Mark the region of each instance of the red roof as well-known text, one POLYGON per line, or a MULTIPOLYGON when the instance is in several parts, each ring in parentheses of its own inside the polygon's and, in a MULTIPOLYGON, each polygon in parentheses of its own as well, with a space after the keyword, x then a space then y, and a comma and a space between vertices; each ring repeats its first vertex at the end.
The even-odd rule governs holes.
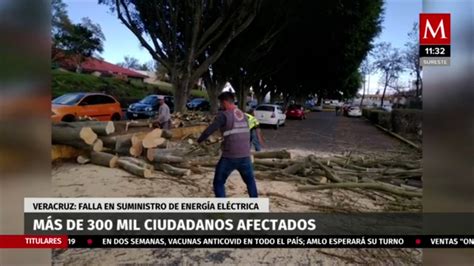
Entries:
MULTIPOLYGON (((84 72, 98 72, 108 74, 119 75, 123 75, 128 77, 141 78, 147 78, 148 76, 120 66, 99 59, 88 57, 82 62, 81 67, 84 72)), ((63 68, 70 69, 75 69, 75 65, 70 57, 65 56, 58 58, 59 63, 63 68)))

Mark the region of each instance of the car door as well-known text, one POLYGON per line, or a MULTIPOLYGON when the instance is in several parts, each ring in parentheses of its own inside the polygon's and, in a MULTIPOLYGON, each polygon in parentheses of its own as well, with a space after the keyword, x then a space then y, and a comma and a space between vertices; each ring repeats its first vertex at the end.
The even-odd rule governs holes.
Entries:
POLYGON ((118 108, 117 103, 112 97, 105 95, 97 95, 97 104, 98 108, 97 119, 107 121, 111 119, 112 115, 115 113, 120 113, 121 110, 118 110, 121 108, 118 108))
POLYGON ((96 95, 91 95, 84 97, 78 104, 78 112, 76 115, 77 118, 87 116, 93 118, 97 118, 97 114, 99 110, 97 103, 99 100, 96 95))

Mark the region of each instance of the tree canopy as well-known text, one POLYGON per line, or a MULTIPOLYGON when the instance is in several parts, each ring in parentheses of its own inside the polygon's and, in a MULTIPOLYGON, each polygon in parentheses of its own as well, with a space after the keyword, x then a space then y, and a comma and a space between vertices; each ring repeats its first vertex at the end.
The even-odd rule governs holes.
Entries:
POLYGON ((241 0, 218 1, 208 0, 195 1, 189 0, 178 1, 162 0, 99 0, 100 3, 108 5, 127 28, 133 33, 154 59, 167 69, 176 92, 177 110, 181 110, 192 86, 201 78, 205 80, 212 106, 217 92, 229 81, 237 92, 242 105, 251 86, 259 98, 269 92, 289 98, 303 99, 309 95, 317 94, 319 97, 344 98, 355 95, 362 81, 359 66, 372 47, 372 41, 381 29, 383 0, 323 0, 317 1, 295 0, 241 0))

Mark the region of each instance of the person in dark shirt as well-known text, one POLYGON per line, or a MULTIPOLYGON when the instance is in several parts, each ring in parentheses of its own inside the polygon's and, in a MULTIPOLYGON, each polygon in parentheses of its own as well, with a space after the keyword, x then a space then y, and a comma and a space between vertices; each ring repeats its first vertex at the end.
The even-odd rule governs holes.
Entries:
POLYGON ((214 179, 213 183, 214 191, 216 197, 225 197, 225 183, 232 171, 237 170, 240 174, 247 187, 248 193, 250 197, 258 197, 258 194, 250 154, 250 132, 246 115, 242 111, 238 109, 234 103, 234 95, 229 92, 223 92, 218 97, 221 106, 224 110, 219 112, 212 124, 208 126, 198 139, 198 143, 201 143, 217 130, 220 130, 224 138, 222 149, 222 155, 216 167, 214 179))

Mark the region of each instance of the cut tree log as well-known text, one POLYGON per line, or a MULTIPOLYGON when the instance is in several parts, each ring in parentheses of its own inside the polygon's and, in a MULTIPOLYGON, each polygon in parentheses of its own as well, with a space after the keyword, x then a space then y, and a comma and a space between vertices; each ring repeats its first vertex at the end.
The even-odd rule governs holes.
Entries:
POLYGON ((142 144, 143 140, 146 135, 146 133, 135 133, 131 138, 131 146, 128 153, 134 157, 139 157, 143 152, 143 148, 142 144))
POLYGON ((166 173, 175 176, 188 176, 191 174, 191 170, 182 168, 175 167, 168 164, 162 163, 158 164, 154 164, 156 168, 161 170, 166 173))
POLYGON ((182 138, 183 136, 190 135, 196 133, 200 134, 201 133, 207 128, 207 125, 199 125, 195 126, 185 127, 176 128, 172 128, 170 131, 172 135, 172 139, 178 140, 182 138))
POLYGON ((52 124, 52 144, 60 144, 67 145, 78 148, 88 148, 93 145, 97 138, 97 134, 89 127, 79 127, 71 126, 68 124, 59 124, 52 124))
POLYGON ((289 166, 281 171, 286 174, 290 174, 293 175, 305 169, 306 164, 304 162, 300 162, 289 166))
POLYGON ((131 140, 134 135, 135 134, 126 134, 128 135, 118 136, 116 137, 115 148, 114 146, 114 151, 119 154, 124 154, 129 155, 132 144, 131 140))
POLYGON ((82 155, 86 155, 87 151, 66 145, 52 145, 51 153, 51 157, 52 161, 58 160, 61 159, 68 159, 77 158, 77 156, 82 155))
POLYGON ((144 148, 154 148, 159 146, 166 142, 166 139, 161 137, 163 131, 160 129, 154 129, 154 130, 146 134, 143 138, 142 144, 144 148))
POLYGON ((307 186, 298 188, 298 192, 303 192, 316 190, 340 188, 341 189, 367 188, 377 190, 388 192, 399 196, 410 197, 422 197, 422 192, 407 191, 402 189, 397 189, 392 186, 381 183, 360 183, 348 182, 346 183, 337 183, 327 184, 315 186, 307 186))
POLYGON ((146 162, 145 160, 137 158, 132 157, 128 157, 124 156, 126 157, 120 157, 119 159, 123 160, 127 160, 139 166, 143 167, 147 169, 154 170, 154 166, 153 165, 146 162))
POLYGON ((147 152, 147 158, 149 161, 161 163, 180 163, 184 162, 184 158, 180 157, 167 153, 163 153, 162 150, 158 149, 148 149, 147 152))
POLYGON ((115 132, 115 127, 113 122, 111 121, 80 121, 76 122, 61 122, 61 124, 65 123, 75 127, 90 127, 97 135, 102 136, 106 136, 111 134, 115 132))
POLYGON ((161 137, 167 139, 171 139, 173 136, 173 134, 171 130, 162 130, 162 132, 161 137))
POLYGON ((86 156, 80 155, 76 158, 77 163, 82 164, 86 164, 90 162, 90 158, 86 156))
POLYGON ((90 158, 90 162, 97 165, 106 166, 112 168, 116 167, 118 156, 113 155, 108 153, 102 152, 96 152, 92 151, 91 154, 90 158))
POLYGON ((340 178, 333 172, 327 167, 325 165, 315 158, 315 156, 310 155, 308 158, 310 161, 315 163, 325 172, 325 176, 329 179, 334 182, 342 182, 344 181, 340 178))
POLYGON ((129 128, 134 127, 146 127, 151 128, 153 127, 153 123, 150 121, 137 121, 131 120, 133 121, 128 121, 125 126, 125 131, 127 132, 129 128))
POLYGON ((278 150, 274 151, 256 152, 253 153, 254 158, 259 159, 268 158, 287 159, 291 159, 291 154, 286 150, 278 150))
POLYGON ((131 161, 123 159, 119 159, 117 162, 120 168, 136 176, 147 178, 152 177, 153 174, 151 170, 133 163, 131 161))
POLYGON ((99 152, 103 150, 103 143, 101 139, 96 139, 92 145, 92 151, 99 152))

